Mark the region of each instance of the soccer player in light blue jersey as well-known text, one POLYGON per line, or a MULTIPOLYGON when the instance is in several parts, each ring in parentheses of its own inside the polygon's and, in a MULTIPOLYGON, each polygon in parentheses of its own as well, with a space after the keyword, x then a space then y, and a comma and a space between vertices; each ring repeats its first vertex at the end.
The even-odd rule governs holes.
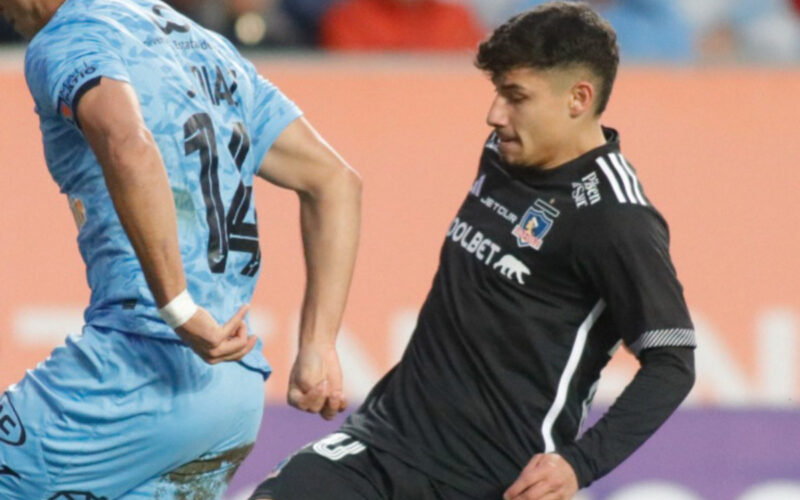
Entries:
POLYGON ((219 498, 255 439, 263 409, 263 382, 270 371, 256 338, 248 333, 246 315, 261 263, 252 188, 255 175, 299 193, 308 282, 301 315, 300 348, 291 376, 288 399, 293 406, 331 418, 346 407, 335 343, 354 264, 360 223, 360 178, 307 123, 296 106, 252 67, 225 39, 200 27, 158 0, 0 0, 0 12, 29 42, 24 70, 41 124, 46 161, 53 178, 67 196, 79 228, 78 241, 92 294, 81 335, 74 335, 0 398, 0 499, 16 499, 219 498))

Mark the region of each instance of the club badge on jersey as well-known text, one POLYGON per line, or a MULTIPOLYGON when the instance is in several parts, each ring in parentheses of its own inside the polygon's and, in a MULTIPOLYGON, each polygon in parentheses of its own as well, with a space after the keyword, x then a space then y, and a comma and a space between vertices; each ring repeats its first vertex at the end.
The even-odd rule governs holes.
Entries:
POLYGON ((560 215, 560 211, 548 203, 538 198, 532 206, 528 208, 516 226, 512 229, 511 233, 516 237, 518 246, 522 248, 529 247, 539 251, 544 242, 544 239, 552 227, 556 218, 560 215))

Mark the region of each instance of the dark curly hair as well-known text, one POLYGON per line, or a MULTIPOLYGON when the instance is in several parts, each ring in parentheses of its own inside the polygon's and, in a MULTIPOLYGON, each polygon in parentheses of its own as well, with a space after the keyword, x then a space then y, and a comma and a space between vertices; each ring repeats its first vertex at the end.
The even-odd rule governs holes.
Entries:
POLYGON ((479 47, 475 65, 495 78, 513 69, 524 67, 543 70, 579 66, 585 67, 600 80, 595 111, 598 116, 606 109, 616 75, 619 62, 619 53, 616 34, 608 22, 603 19, 588 5, 582 2, 571 2, 557 1, 544 4, 515 16, 499 27, 479 47))

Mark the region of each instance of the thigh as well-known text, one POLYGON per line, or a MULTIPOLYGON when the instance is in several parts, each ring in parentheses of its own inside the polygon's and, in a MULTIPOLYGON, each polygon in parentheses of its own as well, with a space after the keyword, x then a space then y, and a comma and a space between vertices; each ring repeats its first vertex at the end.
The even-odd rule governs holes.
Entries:
POLYGON ((73 425, 73 408, 82 416, 101 413, 96 409, 81 405, 86 401, 85 396, 98 386, 103 372, 102 357, 94 346, 81 335, 74 335, 67 338, 65 345, 56 348, 47 359, 28 371, 20 382, 9 387, 0 400, 1 412, 5 413, 1 418, 6 423, 4 437, 0 442, 0 458, 11 473, 0 476, 0 498, 33 500, 54 498, 59 500, 67 495, 92 499, 104 497, 86 483, 59 488, 59 474, 64 472, 59 466, 59 455, 72 458, 75 463, 80 464, 86 461, 84 442, 91 447, 92 435, 84 423, 73 425), (58 451, 53 453, 53 434, 58 435, 58 451))
POLYGON ((252 445, 246 445, 218 454, 208 454, 201 457, 160 477, 151 480, 122 496, 119 500, 134 500, 138 499, 161 500, 221 500, 228 484, 238 468, 252 450, 252 445))
POLYGON ((468 500, 472 498, 450 486, 435 479, 422 470, 415 467, 388 452, 381 450, 373 450, 373 454, 384 472, 386 479, 391 485, 389 499, 394 500, 468 500))
POLYGON ((334 498, 361 500, 383 500, 389 498, 384 485, 380 479, 382 472, 379 463, 362 443, 342 433, 334 433, 305 447, 279 465, 251 496, 251 500, 327 500, 334 498))
POLYGON ((411 466, 391 454, 367 445, 344 433, 334 433, 305 447, 276 468, 267 480, 262 483, 251 496, 251 500, 327 500, 331 499, 376 500, 462 500, 469 497, 448 486, 435 480, 422 471, 411 466))

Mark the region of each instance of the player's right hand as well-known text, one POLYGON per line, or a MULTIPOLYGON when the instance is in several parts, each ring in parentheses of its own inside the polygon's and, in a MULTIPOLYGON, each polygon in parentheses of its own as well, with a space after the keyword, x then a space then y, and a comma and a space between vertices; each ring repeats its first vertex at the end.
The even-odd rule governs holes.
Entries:
POLYGON ((570 464, 560 455, 556 453, 541 453, 534 456, 522 471, 518 478, 504 493, 503 500, 571 500, 579 489, 577 477, 570 464))
POLYGON ((233 316, 230 320, 223 325, 219 325, 209 312, 202 307, 185 323, 176 329, 177 334, 203 359, 210 364, 214 364, 226 361, 238 361, 253 349, 257 341, 256 337, 248 334, 244 319, 249 307, 244 304, 233 316))
POLYGON ((347 406, 347 401, 343 393, 342 374, 337 352, 334 345, 322 343, 317 344, 311 343, 301 347, 291 371, 287 399, 290 405, 301 410, 313 413, 319 413, 325 420, 331 420, 339 413, 345 410, 347 406))

